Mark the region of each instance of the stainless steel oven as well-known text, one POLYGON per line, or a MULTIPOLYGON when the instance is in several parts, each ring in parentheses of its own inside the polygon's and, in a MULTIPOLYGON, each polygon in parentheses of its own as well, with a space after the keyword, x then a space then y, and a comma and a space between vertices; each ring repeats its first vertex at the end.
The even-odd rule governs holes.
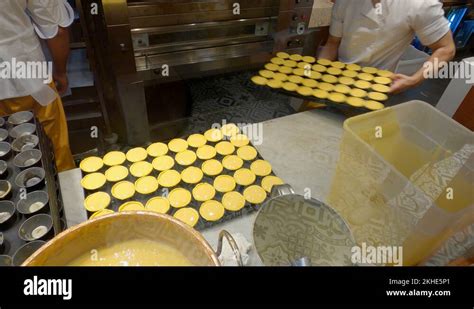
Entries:
POLYGON ((147 85, 168 83, 218 74, 259 68, 278 51, 302 52, 308 33, 307 29, 313 5, 313 0, 245 0, 238 1, 222 0, 103 0, 98 2, 91 0, 77 0, 85 26, 90 57, 93 61, 99 83, 103 88, 105 105, 114 128, 127 144, 143 144, 149 140, 149 131, 145 89, 147 85))

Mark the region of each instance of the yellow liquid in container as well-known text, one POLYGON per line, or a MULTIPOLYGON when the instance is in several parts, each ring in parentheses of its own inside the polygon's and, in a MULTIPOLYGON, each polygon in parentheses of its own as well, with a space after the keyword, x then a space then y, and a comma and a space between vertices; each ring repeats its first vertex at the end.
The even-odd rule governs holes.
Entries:
MULTIPOLYGON (((468 207, 473 205, 474 201, 474 196, 473 189, 470 183, 467 175, 458 174, 448 185, 448 187, 453 188, 453 199, 448 198, 449 194, 444 193, 439 196, 435 203, 441 208, 449 212, 456 212, 464 209, 468 207)), ((471 213, 471 218, 471 222, 474 222, 474 217, 473 219, 474 213, 471 213)), ((472 177, 472 174, 469 175, 472 177)))
MULTIPOLYGON (((421 147, 415 141, 420 134, 414 130, 409 129, 411 138, 415 140, 407 140, 402 132, 395 123, 389 123, 382 126, 383 130, 383 138, 374 138, 374 133, 372 132, 361 135, 363 139, 370 143, 374 150, 382 156, 384 160, 397 167, 397 170, 416 185, 421 181, 423 175, 430 174, 437 169, 437 165, 443 165, 442 162, 448 160, 454 155, 438 145, 432 144, 428 149, 421 147)), ((469 184, 467 179, 458 173, 445 187, 453 188, 456 195, 452 200, 447 198, 446 190, 441 190, 439 198, 435 199, 435 204, 439 207, 449 212, 455 212, 459 211, 473 203, 473 198, 472 189, 469 184)), ((423 191, 428 195, 433 198, 432 193, 418 186, 423 191)), ((450 168, 456 168, 450 164, 450 168)))
MULTIPOLYGON (((380 125, 381 131, 379 131, 381 135, 376 134, 375 127, 359 134, 360 137, 366 142, 391 165, 396 166, 398 171, 408 178, 425 164, 425 162, 429 162, 431 157, 434 155, 432 151, 427 150, 408 140, 404 137, 397 123, 385 123, 380 125)), ((415 132, 413 136, 417 136, 415 132)))
POLYGON ((97 255, 92 255, 88 252, 71 261, 67 266, 194 266, 182 253, 168 245, 156 241, 144 239, 135 239, 114 244, 97 249, 97 255))
MULTIPOLYGON (((424 187, 422 184, 428 181, 437 181, 435 175, 439 174, 438 170, 444 166, 453 170, 449 171, 456 174, 456 167, 452 163, 452 153, 438 145, 432 144, 429 148, 420 147, 416 140, 422 138, 418 132, 411 129, 405 130, 410 132, 410 140, 406 139, 396 123, 390 123, 383 125, 383 138, 371 138, 368 140, 372 146, 384 159, 392 165, 398 167, 396 169, 426 194, 435 200, 435 205, 440 208, 448 212, 457 212, 473 204, 473 196, 472 189, 469 183, 468 176, 459 173, 445 184, 443 189, 436 193, 432 191, 431 186, 424 187), (453 199, 449 198, 446 188, 453 188, 453 199), (440 196, 433 196, 435 194, 440 196)), ((364 134, 367 139, 370 135, 374 136, 373 132, 364 134)))
MULTIPOLYGON (((433 145, 428 149, 422 148, 417 144, 406 139, 400 130, 398 130, 395 124, 383 125, 384 131, 384 137, 380 139, 376 139, 371 141, 373 148, 387 161, 392 165, 397 167, 398 170, 415 185, 423 181, 422 176, 428 174, 433 174, 432 172, 437 170, 437 165, 443 166, 443 161, 455 170, 450 172, 456 172, 456 167, 450 164, 453 153, 437 145, 433 145), (394 151, 395 147, 401 151, 394 151)), ((435 200, 435 204, 439 207, 449 212, 457 212, 473 204, 473 196, 472 189, 467 178, 469 176, 457 173, 456 177, 449 181, 445 187, 453 188, 453 198, 449 199, 446 190, 439 191, 439 197, 435 200)), ((433 198, 432 193, 418 186, 420 189, 433 198)), ((416 131, 413 131, 411 135, 416 136, 416 131)))

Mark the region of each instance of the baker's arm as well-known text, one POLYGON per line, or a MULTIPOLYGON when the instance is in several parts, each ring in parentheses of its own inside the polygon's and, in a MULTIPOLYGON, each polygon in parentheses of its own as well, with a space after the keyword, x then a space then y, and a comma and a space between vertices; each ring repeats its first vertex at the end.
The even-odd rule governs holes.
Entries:
POLYGON ((336 61, 338 58, 338 53, 339 47, 341 43, 341 39, 340 37, 336 37, 330 34, 328 40, 326 44, 321 50, 318 56, 318 58, 329 59, 327 60, 336 61))
MULTIPOLYGON (((453 59, 455 54, 455 46, 451 31, 449 22, 446 18, 443 8, 443 3, 438 0, 423 0, 414 3, 416 9, 408 11, 408 20, 410 25, 420 40, 423 45, 430 47, 433 52, 432 56, 428 59, 427 66, 432 66, 435 71, 440 67, 435 65, 435 58, 440 62, 444 61, 446 62, 453 59)), ((424 67, 412 76, 408 76, 400 74, 394 75, 391 90, 392 93, 397 93, 416 86, 422 83, 425 79, 424 73, 425 69, 424 67)))
POLYGON ((67 65, 69 54, 69 33, 67 28, 71 25, 74 19, 74 12, 72 8, 66 0, 27 0, 27 12, 31 18, 36 32, 40 38, 46 41, 49 50, 52 57, 53 65, 53 78, 56 83, 58 92, 62 94, 68 89, 67 70, 67 65))
POLYGON ((391 93, 398 93, 417 86, 421 84, 425 79, 425 70, 430 69, 439 70, 442 64, 447 62, 453 59, 455 55, 456 51, 455 45, 451 31, 447 32, 440 40, 429 46, 429 48, 433 51, 432 55, 421 69, 413 75, 409 76, 401 74, 396 74, 392 76, 393 82, 391 88, 391 93))
POLYGON ((70 51, 69 44, 70 40, 69 36, 69 32, 67 28, 59 27, 58 32, 56 36, 50 39, 46 39, 47 45, 49 50, 52 57, 53 65, 53 80, 55 81, 58 93, 62 95, 66 92, 68 88, 67 67, 68 60, 70 51))
POLYGON ((331 22, 329 30, 329 37, 325 46, 324 45, 317 56, 317 57, 334 61, 338 60, 338 53, 339 47, 341 43, 344 32, 344 22, 345 10, 347 5, 345 1, 339 1, 334 4, 332 11, 331 22))

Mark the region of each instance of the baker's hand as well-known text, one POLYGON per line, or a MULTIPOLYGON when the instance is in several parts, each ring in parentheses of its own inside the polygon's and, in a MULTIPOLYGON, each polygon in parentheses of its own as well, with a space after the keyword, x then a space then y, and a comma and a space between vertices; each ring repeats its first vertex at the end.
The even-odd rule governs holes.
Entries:
POLYGON ((58 93, 61 95, 65 94, 68 88, 68 78, 66 73, 53 73, 53 79, 55 83, 58 93))
POLYGON ((395 75, 391 76, 392 82, 390 93, 395 94, 405 91, 408 89, 418 86, 422 81, 421 81, 415 76, 409 76, 401 74, 393 74, 395 75))

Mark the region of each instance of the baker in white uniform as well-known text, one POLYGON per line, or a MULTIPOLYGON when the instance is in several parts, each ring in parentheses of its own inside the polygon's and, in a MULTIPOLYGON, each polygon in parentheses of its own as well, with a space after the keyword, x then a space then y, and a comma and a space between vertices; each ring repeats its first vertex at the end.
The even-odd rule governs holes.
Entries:
MULTIPOLYGON (((437 58, 439 63, 452 60, 455 54, 455 46, 448 21, 444 16, 442 4, 439 0, 336 0, 333 9, 329 40, 319 53, 319 57, 331 60, 339 60, 346 63, 356 63, 363 66, 369 66, 394 72, 401 57, 416 35, 420 39, 422 44, 429 47, 433 53, 427 61, 433 62, 437 58)), ((391 93, 397 93, 421 84, 424 80, 424 67, 412 76, 398 74, 392 75, 391 93)))
POLYGON ((65 0, 0 0, 0 116, 8 115, 19 111, 32 110, 43 126, 46 133, 52 141, 58 170, 62 171, 74 168, 74 162, 70 151, 67 125, 63 107, 59 94, 64 93, 68 87, 66 69, 69 52, 69 33, 66 28, 73 22, 74 16, 73 10, 65 0), (41 39, 45 42, 52 58, 52 67, 46 62, 40 43, 41 39))

